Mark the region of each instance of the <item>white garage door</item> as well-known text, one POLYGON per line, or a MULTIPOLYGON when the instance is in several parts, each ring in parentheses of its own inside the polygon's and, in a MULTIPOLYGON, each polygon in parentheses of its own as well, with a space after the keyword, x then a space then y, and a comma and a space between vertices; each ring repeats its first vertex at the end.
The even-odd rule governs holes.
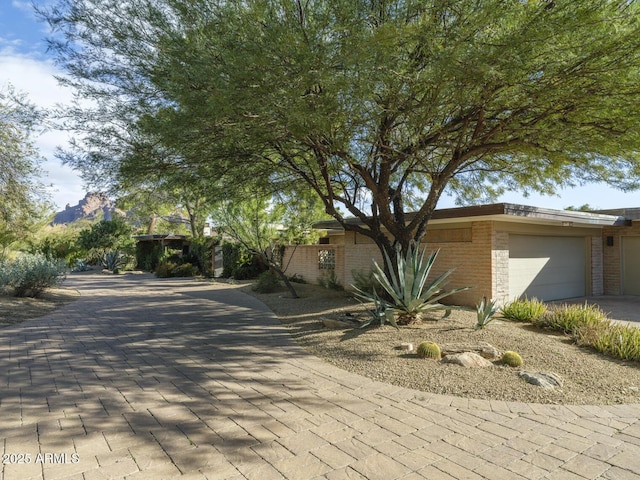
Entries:
POLYGON ((541 300, 552 300, 584 296, 586 283, 585 252, 585 239, 581 237, 558 237, 510 235, 509 240, 509 286, 510 298, 518 298, 524 296, 531 298, 535 297, 541 300))
POLYGON ((632 236, 634 237, 622 237, 623 261, 623 294, 628 295, 640 295, 640 237, 632 236))

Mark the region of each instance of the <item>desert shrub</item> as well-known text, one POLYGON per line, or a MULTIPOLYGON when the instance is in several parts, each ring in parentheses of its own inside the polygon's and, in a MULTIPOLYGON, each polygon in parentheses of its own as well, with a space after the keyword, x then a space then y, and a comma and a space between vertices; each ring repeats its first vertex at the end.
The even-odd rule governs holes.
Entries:
POLYGON ((325 288, 339 291, 344 289, 336 275, 335 270, 331 269, 326 271, 322 276, 318 278, 318 284, 325 288))
POLYGON ((501 311, 503 317, 512 320, 526 322, 530 322, 544 314, 548 308, 541 301, 535 298, 530 299, 525 298, 523 299, 517 299, 504 306, 501 311))
POLYGON ((163 261, 156 267, 155 272, 155 276, 158 278, 168 278, 172 276, 173 270, 177 267, 176 263, 169 261, 163 261))
POLYGON ((13 288, 14 295, 19 297, 26 296, 37 297, 45 290, 59 284, 65 277, 65 273, 66 265, 64 260, 56 259, 50 259, 42 254, 28 254, 19 257, 10 264, 6 264, 1 275, 4 279, 5 285, 9 286, 13 288))
POLYGON ((627 325, 609 325, 611 326, 599 335, 592 346, 598 351, 619 359, 640 361, 640 328, 627 325))
POLYGON ((185 277, 192 277, 198 275, 199 271, 198 267, 190 263, 181 263, 170 259, 163 261, 156 267, 155 274, 156 278, 185 277))
POLYGON ((439 360, 441 357, 441 350, 439 346, 435 343, 430 341, 424 341, 419 344, 416 350, 417 355, 422 358, 426 358, 439 360))
POLYGON ((589 305, 585 303, 584 305, 569 305, 553 306, 544 313, 533 320, 534 325, 539 327, 558 331, 569 334, 573 332, 576 327, 584 325, 596 325, 606 319, 607 315, 595 305, 589 305))
POLYGON ((197 276, 200 271, 198 267, 188 262, 176 265, 171 272, 171 277, 190 277, 197 276))
POLYGON ((499 311, 499 307, 496 306, 496 302, 493 300, 488 300, 484 295, 476 307, 477 321, 475 326, 475 330, 483 329, 485 327, 493 320, 495 314, 499 311))
POLYGON ((503 353, 501 358, 501 362, 511 367, 517 367, 522 366, 523 360, 521 356, 517 352, 513 351, 507 351, 503 353))
POLYGON ((252 290, 261 293, 271 293, 276 291, 280 288, 281 284, 280 280, 275 272, 271 270, 267 270, 259 275, 257 280, 252 287, 252 290))

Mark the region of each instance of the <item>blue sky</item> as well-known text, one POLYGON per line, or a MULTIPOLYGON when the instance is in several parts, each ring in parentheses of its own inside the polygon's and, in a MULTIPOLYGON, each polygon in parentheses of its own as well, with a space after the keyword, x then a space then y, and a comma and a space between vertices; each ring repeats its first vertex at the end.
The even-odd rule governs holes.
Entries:
MULTIPOLYGON (((0 90, 10 83, 18 90, 27 94, 32 102, 43 107, 50 107, 58 103, 69 102, 72 97, 71 93, 58 86, 54 76, 61 74, 46 51, 47 25, 37 21, 32 9, 31 0, 0 0, 0 90)), ((624 193, 603 185, 591 185, 560 191, 558 196, 548 196, 532 195, 527 198, 516 192, 505 195, 498 201, 558 209, 586 204, 596 208, 640 207, 640 192, 624 193)), ((54 202, 60 210, 68 203, 75 204, 84 196, 86 189, 77 173, 62 164, 55 158, 54 153, 57 146, 64 147, 69 138, 67 132, 45 132, 36 141, 45 160, 44 169, 48 172, 44 182, 52 185, 51 193, 54 202)), ((453 197, 444 197, 439 204, 440 209, 455 206, 453 197)), ((48 0, 38 0, 39 5, 48 0)))

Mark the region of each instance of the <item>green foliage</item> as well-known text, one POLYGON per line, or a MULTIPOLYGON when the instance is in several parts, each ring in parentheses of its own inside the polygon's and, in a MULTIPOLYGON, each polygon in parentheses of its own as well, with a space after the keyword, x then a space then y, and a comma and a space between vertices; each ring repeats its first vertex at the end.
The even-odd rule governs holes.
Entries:
POLYGON ((576 327, 586 325, 596 325, 605 320, 608 315, 596 306, 585 303, 584 305, 553 305, 543 314, 533 319, 533 324, 539 327, 562 332, 570 335, 576 327))
POLYGON ((477 321, 474 328, 477 330, 485 328, 493 319, 495 314, 501 309, 496 306, 495 300, 488 300, 484 295, 478 304, 477 303, 476 309, 477 317, 477 321))
POLYGON ((521 356, 517 352, 513 351, 507 351, 503 353, 501 358, 501 362, 511 367, 519 367, 523 365, 523 360, 521 356))
POLYGON ((222 247, 223 251, 223 271, 221 276, 225 278, 232 278, 238 280, 249 279, 257 277, 261 273, 266 271, 266 267, 261 263, 255 255, 250 252, 241 244, 224 243, 222 247))
POLYGON ((65 260, 68 265, 72 265, 78 260, 82 259, 83 253, 79 247, 78 240, 80 230, 66 225, 57 225, 52 227, 48 226, 40 231, 30 239, 30 244, 29 251, 32 253, 41 253, 50 258, 65 260))
POLYGON ((25 95, 15 92, 11 86, 0 85, 0 258, 4 257, 9 246, 34 234, 41 223, 49 214, 51 210, 48 197, 46 193, 47 189, 38 179, 41 173, 40 164, 42 160, 34 141, 34 137, 45 115, 28 101, 25 95))
POLYGON ((435 343, 430 341, 425 341, 420 343, 417 347, 416 352, 419 357, 424 358, 439 360, 441 357, 441 350, 439 346, 435 343))
POLYGON ((252 287, 252 290, 261 293, 272 293, 279 290, 281 286, 281 281, 277 274, 272 270, 267 270, 259 275, 256 281, 252 287))
POLYGON ((398 240, 405 250, 410 241, 420 241, 443 190, 448 189, 464 201, 495 197, 506 190, 551 192, 569 184, 599 180, 627 189, 637 186, 640 112, 640 42, 640 3, 626 0, 540 1, 419 0, 300 2, 285 0, 228 1, 192 0, 188 3, 168 0, 122 2, 115 0, 55 0, 41 13, 65 40, 51 44, 59 63, 66 68, 65 80, 85 102, 64 116, 85 134, 65 160, 91 177, 127 175, 126 167, 136 166, 139 172, 193 179, 193 174, 218 185, 222 177, 238 183, 257 177, 262 182, 302 182, 321 197, 325 211, 346 225, 345 209, 365 223, 363 230, 383 251, 398 240), (417 213, 408 219, 405 207, 417 213))
MULTIPOLYGON (((375 260, 373 276, 378 284, 391 299, 385 302, 386 308, 398 314, 397 324, 410 324, 419 320, 424 312, 436 310, 446 310, 445 317, 449 314, 451 310, 458 307, 442 305, 439 301, 453 294, 467 290, 472 287, 462 287, 449 290, 443 290, 448 283, 447 278, 453 271, 453 269, 438 276, 429 283, 427 281, 438 252, 433 252, 425 259, 426 249, 419 253, 419 248, 410 246, 405 258, 400 249, 396 249, 396 260, 390 280, 375 260)), ((359 290, 354 286, 358 298, 365 301, 373 301, 376 295, 359 290)), ((386 264, 392 265, 391 261, 385 252, 386 264)))
POLYGON ((590 344, 596 350, 612 357, 624 360, 631 360, 640 361, 640 328, 634 326, 617 324, 610 324, 604 329, 600 331, 590 344))
POLYGON ((523 299, 517 299, 509 303, 502 308, 501 311, 503 317, 512 320, 526 322, 531 322, 542 315, 548 310, 544 303, 535 298, 530 299, 525 298, 523 299))
POLYGON ((132 229, 120 216, 114 216, 113 220, 102 220, 79 232, 77 243, 81 250, 86 253, 88 263, 99 263, 100 257, 105 250, 120 250, 126 253, 134 253, 135 243, 132 237, 132 229))
POLYGON ((199 272, 198 268, 190 263, 180 263, 173 260, 164 260, 156 267, 155 274, 156 278, 185 277, 190 277, 197 276, 199 272))
POLYGON ((344 290, 344 288, 337 277, 335 270, 331 269, 327 270, 326 269, 318 279, 318 284, 323 287, 329 289, 340 291, 344 290))
POLYGON ((66 264, 63 261, 50 259, 41 254, 27 254, 19 257, 11 263, 5 261, 0 264, 0 282, 13 289, 13 294, 18 297, 30 296, 31 297, 37 297, 48 288, 54 287, 64 280, 66 264))

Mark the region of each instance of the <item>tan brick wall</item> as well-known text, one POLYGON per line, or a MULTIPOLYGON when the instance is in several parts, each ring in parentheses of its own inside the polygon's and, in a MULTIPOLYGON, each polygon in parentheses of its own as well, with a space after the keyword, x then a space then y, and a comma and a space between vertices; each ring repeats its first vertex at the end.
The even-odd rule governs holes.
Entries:
POLYGON ((286 268, 286 275, 291 276, 295 274, 301 276, 306 281, 310 283, 316 283, 321 276, 327 274, 327 271, 319 269, 319 250, 335 249, 336 266, 335 271, 336 277, 340 280, 344 279, 344 245, 301 245, 299 246, 286 246, 283 258, 283 264, 286 268))
POLYGON ((603 230, 603 247, 603 289, 605 295, 621 295, 623 291, 622 280, 622 237, 627 236, 640 236, 640 221, 633 221, 631 226, 621 227, 623 226, 605 227, 603 230), (613 237, 613 245, 609 246, 606 241, 608 236, 613 237))

